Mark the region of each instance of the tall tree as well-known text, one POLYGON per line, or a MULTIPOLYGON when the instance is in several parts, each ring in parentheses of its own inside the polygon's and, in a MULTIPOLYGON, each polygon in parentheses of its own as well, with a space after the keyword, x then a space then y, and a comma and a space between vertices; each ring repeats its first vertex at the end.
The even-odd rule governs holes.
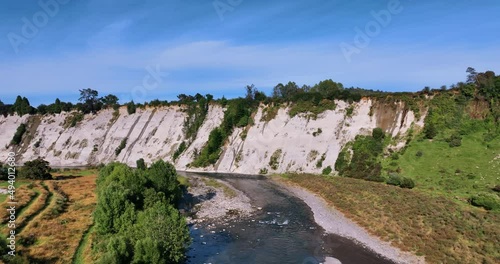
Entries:
POLYGON ((82 104, 82 112, 87 113, 91 113, 89 112, 95 113, 99 110, 100 110, 99 104, 98 91, 88 88, 87 89, 79 90, 80 92, 80 96, 79 100, 82 104))
POLYGON ((109 94, 102 98, 101 97, 101 102, 102 102, 105 108, 111 107, 116 108, 116 107, 118 104, 119 99, 116 95, 110 94, 109 94))

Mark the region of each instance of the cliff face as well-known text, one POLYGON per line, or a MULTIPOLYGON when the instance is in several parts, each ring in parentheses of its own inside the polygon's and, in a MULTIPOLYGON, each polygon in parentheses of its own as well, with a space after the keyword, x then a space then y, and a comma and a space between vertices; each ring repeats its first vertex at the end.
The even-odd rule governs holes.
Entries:
POLYGON ((270 173, 290 171, 320 173, 323 168, 329 165, 333 167, 339 153, 344 145, 359 134, 370 134, 373 128, 380 127, 394 136, 406 134, 412 125, 423 127, 424 114, 417 120, 413 112, 408 110, 403 103, 380 104, 364 98, 361 102, 350 105, 338 100, 336 110, 323 112, 315 119, 299 115, 291 118, 286 107, 280 108, 276 116, 267 122, 262 117, 267 106, 261 106, 253 118, 253 125, 235 130, 226 143, 223 152, 216 165, 208 168, 189 168, 188 164, 192 161, 195 154, 205 145, 212 130, 221 124, 224 114, 224 109, 217 105, 210 106, 207 116, 193 141, 174 163, 171 158, 184 138, 183 126, 186 115, 180 107, 149 108, 144 110, 138 109, 136 114, 129 115, 125 108, 121 108, 118 115, 112 110, 104 110, 95 115, 87 115, 73 127, 68 127, 68 121, 71 117, 71 113, 41 116, 16 116, 0 117, 0 160, 6 160, 9 151, 15 151, 18 155, 18 164, 42 156, 54 167, 83 166, 119 161, 134 166, 137 159, 144 158, 146 162, 162 159, 173 162, 179 170, 197 170, 244 173, 252 174, 266 171, 270 173), (20 146, 8 146, 21 122, 29 126, 20 146), (126 145, 117 156, 114 152, 125 138, 126 145), (321 167, 316 166, 319 160, 323 160, 321 167), (349 108, 354 110, 351 115, 347 113, 349 108))

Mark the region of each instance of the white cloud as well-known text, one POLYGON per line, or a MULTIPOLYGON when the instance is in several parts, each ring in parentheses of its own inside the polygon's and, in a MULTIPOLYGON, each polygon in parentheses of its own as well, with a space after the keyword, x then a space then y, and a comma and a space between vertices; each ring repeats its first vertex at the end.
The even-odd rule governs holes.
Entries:
MULTIPOLYGON (((388 48, 371 46, 362 51, 350 64, 346 62, 336 44, 320 45, 313 43, 286 45, 239 45, 224 41, 203 41, 180 44, 159 43, 133 48, 127 48, 112 46, 83 53, 62 55, 58 57, 25 59, 14 62, 0 64, 0 87, 9 88, 1 90, 0 95, 40 93, 54 94, 58 92, 93 87, 105 93, 127 94, 134 87, 141 84, 146 72, 145 67, 159 65, 163 72, 192 71, 193 79, 177 78, 174 73, 168 75, 157 91, 151 91, 156 96, 165 91, 177 93, 195 93, 201 89, 215 91, 237 89, 253 82, 257 87, 271 87, 279 82, 294 81, 300 84, 313 84, 323 79, 330 78, 342 82, 347 86, 357 86, 375 89, 387 89, 384 85, 400 85, 399 90, 415 90, 427 85, 435 87, 463 80, 467 66, 475 66, 479 70, 500 69, 500 56, 499 47, 494 50, 478 50, 473 53, 464 49, 449 47, 432 51, 414 50, 405 50, 405 47, 388 48), (197 77, 198 72, 214 69, 231 73, 220 77, 207 80, 197 77)), ((113 27, 126 28, 127 22, 113 27)))

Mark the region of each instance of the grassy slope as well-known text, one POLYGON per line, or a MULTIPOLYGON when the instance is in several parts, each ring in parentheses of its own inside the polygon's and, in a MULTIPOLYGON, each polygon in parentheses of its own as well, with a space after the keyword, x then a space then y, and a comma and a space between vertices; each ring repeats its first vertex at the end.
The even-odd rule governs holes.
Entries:
POLYGON ((500 218, 500 212, 490 212, 460 203, 443 195, 433 195, 416 189, 410 190, 383 184, 356 179, 336 177, 326 177, 310 175, 290 175, 287 180, 320 195, 348 217, 364 227, 371 233, 383 239, 404 250, 414 252, 418 255, 424 255, 428 263, 500 263, 500 229, 498 225, 500 218))
POLYGON ((394 169, 399 166, 401 169, 401 175, 412 178, 416 183, 416 189, 428 191, 459 199, 465 202, 471 195, 481 191, 488 191, 497 184, 500 184, 500 136, 488 143, 483 142, 483 133, 479 132, 471 135, 464 136, 462 142, 462 146, 453 148, 449 147, 448 142, 437 140, 416 140, 412 141, 407 149, 399 159, 394 161, 389 158, 384 160, 384 167, 394 169), (424 154, 420 157, 415 156, 419 150, 424 154), (398 163, 396 166, 389 164, 394 162, 398 163))

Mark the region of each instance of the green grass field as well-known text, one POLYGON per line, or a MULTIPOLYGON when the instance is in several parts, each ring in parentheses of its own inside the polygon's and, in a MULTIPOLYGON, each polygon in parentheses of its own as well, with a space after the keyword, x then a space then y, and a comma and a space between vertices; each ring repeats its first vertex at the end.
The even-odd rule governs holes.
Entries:
POLYGON ((475 134, 464 136, 460 147, 451 148, 447 142, 438 140, 413 140, 404 153, 396 160, 389 158, 384 159, 383 164, 385 169, 395 170, 399 167, 401 170, 400 174, 411 178, 415 181, 417 189, 433 192, 461 199, 459 200, 467 199, 473 194, 483 191, 490 192, 491 188, 500 183, 500 137, 486 143, 483 140, 483 133, 475 133, 475 134), (416 154, 421 151, 421 156, 416 154))

